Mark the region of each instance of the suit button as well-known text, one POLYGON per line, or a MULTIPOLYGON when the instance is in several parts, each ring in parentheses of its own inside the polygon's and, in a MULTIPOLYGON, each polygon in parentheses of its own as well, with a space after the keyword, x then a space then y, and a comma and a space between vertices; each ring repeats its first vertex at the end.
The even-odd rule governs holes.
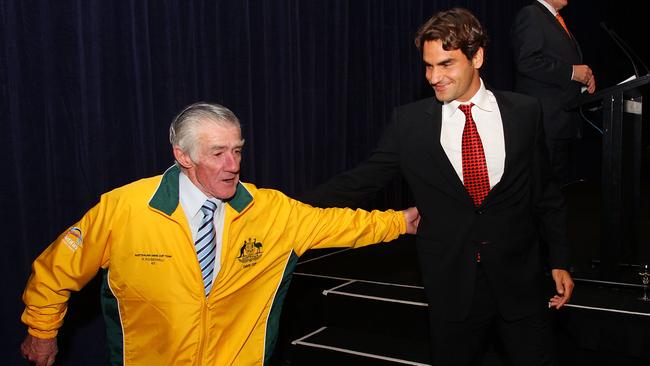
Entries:
POLYGON ((481 215, 485 212, 484 211, 480 209, 479 209, 475 211, 477 213, 475 214, 481 215))

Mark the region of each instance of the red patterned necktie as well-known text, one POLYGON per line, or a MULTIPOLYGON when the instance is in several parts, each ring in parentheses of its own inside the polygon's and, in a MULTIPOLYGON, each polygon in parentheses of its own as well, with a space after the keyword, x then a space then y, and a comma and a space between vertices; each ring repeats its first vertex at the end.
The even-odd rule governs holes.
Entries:
POLYGON ((471 109, 474 104, 473 103, 466 105, 459 105, 459 109, 465 114, 466 119, 462 137, 462 167, 464 184, 476 207, 480 206, 483 200, 487 195, 490 189, 490 185, 485 156, 482 144, 481 139, 471 113, 471 109))

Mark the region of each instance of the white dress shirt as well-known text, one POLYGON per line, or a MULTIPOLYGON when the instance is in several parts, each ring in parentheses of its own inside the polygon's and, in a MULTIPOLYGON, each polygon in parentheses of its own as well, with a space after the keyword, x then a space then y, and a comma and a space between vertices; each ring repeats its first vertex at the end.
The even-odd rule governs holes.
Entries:
MULTIPOLYGON (((490 188, 494 187, 500 180, 503 174, 505 162, 505 145, 502 120, 497 102, 492 92, 486 89, 482 80, 480 87, 474 96, 465 104, 474 103, 471 112, 483 145, 489 178, 490 188)), ((465 114, 457 107, 462 103, 455 100, 442 105, 442 120, 440 142, 448 158, 461 181, 463 181, 462 162, 462 135, 465 124, 465 114)))
POLYGON ((213 217, 215 229, 216 247, 213 277, 213 284, 220 269, 221 265, 222 237, 223 233, 225 206, 224 202, 216 198, 212 198, 208 197, 195 186, 185 174, 181 171, 179 175, 179 190, 180 202, 189 224, 193 242, 197 240, 197 233, 204 215, 201 209, 207 198, 218 205, 213 217))
POLYGON ((558 14, 558 11, 551 5, 547 2, 543 0, 537 0, 538 2, 544 6, 555 16, 558 14))

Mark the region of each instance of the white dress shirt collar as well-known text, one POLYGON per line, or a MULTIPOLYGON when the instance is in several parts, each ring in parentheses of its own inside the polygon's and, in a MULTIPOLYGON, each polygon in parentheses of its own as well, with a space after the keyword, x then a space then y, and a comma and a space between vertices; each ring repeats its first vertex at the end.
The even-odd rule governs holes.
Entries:
POLYGON ((213 202, 220 208, 224 202, 216 198, 207 196, 197 187, 191 181, 184 172, 181 171, 179 175, 179 194, 182 208, 184 210, 189 223, 199 213, 205 201, 209 199, 213 202))
POLYGON ((556 16, 558 13, 558 11, 552 6, 547 2, 543 0, 537 0, 538 2, 544 6, 550 11, 553 16, 556 16))
POLYGON ((182 206, 188 218, 188 219, 194 217, 198 213, 208 197, 192 183, 185 173, 181 171, 179 175, 179 194, 182 206))
POLYGON ((493 112, 493 105, 490 99, 490 95, 487 91, 483 82, 480 78, 480 86, 477 92, 472 96, 468 102, 461 102, 457 100, 454 100, 450 102, 446 102, 443 106, 443 115, 447 118, 452 117, 456 113, 463 113, 458 109, 459 105, 464 104, 468 104, 472 103, 478 108, 487 112, 493 112))

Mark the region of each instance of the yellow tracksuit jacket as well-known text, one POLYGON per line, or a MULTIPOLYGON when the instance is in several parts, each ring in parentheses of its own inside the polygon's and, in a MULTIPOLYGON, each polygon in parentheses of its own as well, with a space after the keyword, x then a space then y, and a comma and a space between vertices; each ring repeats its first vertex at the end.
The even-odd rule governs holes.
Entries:
POLYGON ((35 260, 32 273, 22 298, 27 306, 21 318, 31 335, 42 338, 55 337, 65 315, 70 291, 78 291, 103 268, 102 307, 107 327, 110 363, 116 365, 261 365, 267 363, 276 341, 281 307, 297 260, 307 249, 340 246, 361 246, 394 239, 406 231, 403 214, 392 210, 385 212, 342 209, 317 209, 291 199, 276 190, 258 189, 250 184, 240 183, 235 194, 226 207, 222 244, 221 269, 207 298, 204 293, 201 273, 188 223, 179 203, 178 184, 179 169, 174 166, 162 175, 137 181, 102 195, 100 202, 64 233, 35 260))

